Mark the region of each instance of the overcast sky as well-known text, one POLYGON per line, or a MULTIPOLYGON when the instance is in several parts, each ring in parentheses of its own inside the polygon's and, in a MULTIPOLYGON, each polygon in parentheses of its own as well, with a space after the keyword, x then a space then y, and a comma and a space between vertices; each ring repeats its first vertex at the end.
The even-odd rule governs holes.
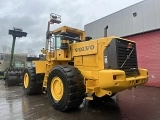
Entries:
POLYGON ((23 31, 28 33, 27 37, 25 38, 17 38, 16 43, 16 49, 23 49, 25 52, 29 48, 33 49, 37 54, 39 54, 41 49, 45 46, 45 36, 47 28, 47 21, 48 23, 50 13, 55 13, 61 15, 62 23, 58 25, 53 25, 52 28, 53 29, 64 25, 84 30, 84 25, 94 21, 108 15, 120 10, 137 3, 142 1, 144 0, 0 0, 0 9, 1 7, 0 14, 0 46, 2 49, 2 46, 6 45, 11 47, 12 41, 12 36, 7 34, 9 29, 13 29, 13 27, 18 27, 23 29, 23 31))

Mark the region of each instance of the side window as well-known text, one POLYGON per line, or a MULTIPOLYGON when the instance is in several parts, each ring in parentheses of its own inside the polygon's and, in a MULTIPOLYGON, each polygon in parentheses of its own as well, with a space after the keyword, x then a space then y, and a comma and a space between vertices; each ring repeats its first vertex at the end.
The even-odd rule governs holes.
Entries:
POLYGON ((59 36, 57 34, 54 45, 57 49, 60 49, 61 44, 61 40, 59 36))

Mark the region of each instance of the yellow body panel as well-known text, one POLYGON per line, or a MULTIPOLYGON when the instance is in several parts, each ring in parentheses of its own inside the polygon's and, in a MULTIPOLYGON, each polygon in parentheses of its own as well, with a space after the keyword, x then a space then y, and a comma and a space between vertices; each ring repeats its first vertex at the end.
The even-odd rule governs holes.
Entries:
POLYGON ((84 66, 89 67, 89 66, 92 67, 97 67, 98 66, 98 62, 96 58, 96 55, 86 55, 88 56, 83 56, 83 66, 86 67, 84 66))
POLYGON ((78 57, 74 57, 74 64, 78 66, 82 66, 83 64, 83 57, 81 56, 76 56, 78 57))
POLYGON ((141 85, 147 82, 148 80, 147 70, 145 69, 140 69, 140 75, 136 77, 130 77, 126 78, 124 71, 118 70, 108 70, 92 71, 84 73, 84 70, 82 70, 82 72, 85 76, 86 73, 85 79, 86 87, 86 92, 91 94, 94 93, 99 97, 101 97, 105 95, 110 95, 124 90, 130 88, 140 85, 141 85), (117 77, 117 79, 115 80, 113 79, 113 75, 116 75, 117 77), (87 74, 90 73, 92 74, 87 74))
POLYGON ((90 41, 86 41, 85 43, 83 42, 74 43, 71 45, 72 49, 71 48, 72 53, 72 57, 77 56, 83 55, 87 55, 96 54, 97 52, 97 41, 96 40, 92 41, 94 40, 90 41))
POLYGON ((46 61, 32 61, 35 63, 36 69, 36 73, 45 73, 46 69, 46 61))
POLYGON ((71 52, 67 50, 65 50, 59 49, 55 51, 54 54, 54 59, 57 60, 65 60, 63 61, 67 60, 70 61, 71 59, 71 52))

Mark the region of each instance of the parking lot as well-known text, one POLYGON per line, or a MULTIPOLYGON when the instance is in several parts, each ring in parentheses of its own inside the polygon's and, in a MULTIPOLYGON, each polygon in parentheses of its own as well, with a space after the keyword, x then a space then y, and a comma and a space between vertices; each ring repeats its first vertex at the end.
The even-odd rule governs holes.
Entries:
POLYGON ((3 85, 3 80, 0 80, 0 118, 4 120, 36 120, 34 119, 41 120, 83 120, 137 120, 160 120, 160 88, 148 87, 142 86, 135 88, 131 90, 126 90, 120 93, 119 93, 110 100, 108 100, 105 102, 93 104, 94 105, 88 104, 85 100, 83 103, 80 107, 79 109, 65 113, 58 111, 51 107, 46 94, 38 95, 34 95, 28 96, 24 95, 22 86, 18 86, 10 87, 8 88, 3 85))

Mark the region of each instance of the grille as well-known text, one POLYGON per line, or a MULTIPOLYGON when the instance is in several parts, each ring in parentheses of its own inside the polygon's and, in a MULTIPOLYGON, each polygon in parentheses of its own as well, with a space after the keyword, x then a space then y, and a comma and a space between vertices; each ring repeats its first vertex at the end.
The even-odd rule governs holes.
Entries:
POLYGON ((128 41, 121 40, 117 40, 117 59, 118 69, 125 71, 127 77, 134 76, 140 75, 139 74, 139 72, 137 62, 136 46, 136 44, 132 42, 132 43, 128 41), (128 44, 130 43, 132 44, 132 48, 128 48, 128 44))

